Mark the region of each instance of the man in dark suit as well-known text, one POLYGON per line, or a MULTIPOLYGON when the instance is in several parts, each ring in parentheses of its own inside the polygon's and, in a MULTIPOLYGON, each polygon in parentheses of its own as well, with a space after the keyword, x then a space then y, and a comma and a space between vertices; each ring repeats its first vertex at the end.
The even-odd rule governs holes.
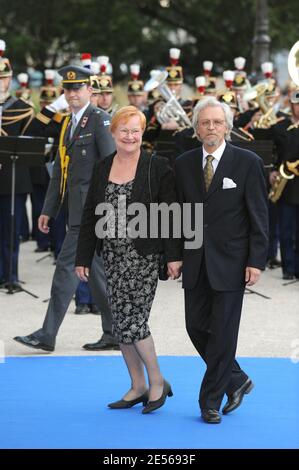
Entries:
MULTIPOLYGON (((115 147, 113 139, 109 130, 110 122, 110 115, 90 104, 90 98, 92 91, 90 84, 90 71, 81 67, 73 66, 66 66, 58 71, 63 77, 62 84, 67 102, 71 111, 71 115, 65 118, 60 135, 60 141, 57 155, 53 169, 53 173, 46 196, 43 210, 38 222, 39 229, 46 234, 49 230, 48 225, 50 218, 56 216, 61 206, 62 201, 67 196, 68 230, 61 251, 58 258, 52 283, 51 296, 45 320, 41 329, 27 336, 19 336, 14 339, 26 346, 49 351, 54 351, 57 333, 79 282, 74 270, 75 253, 83 209, 93 168, 95 161, 103 159, 113 152, 115 147)), ((111 312, 108 303, 106 291, 106 280, 101 258, 95 257, 92 268, 90 282, 94 297, 101 310, 103 334, 101 344, 101 349, 118 349, 118 345, 111 332, 112 326, 111 312)))
POLYGON ((240 406, 244 395, 250 392, 253 387, 253 383, 235 360, 239 325, 245 286, 250 286, 256 283, 266 263, 268 239, 268 216, 266 188, 262 161, 256 154, 232 145, 226 141, 233 124, 232 114, 226 103, 219 103, 213 96, 200 101, 194 110, 193 125, 198 137, 203 143, 202 149, 193 149, 180 156, 176 161, 176 173, 179 198, 181 203, 190 203, 194 210, 195 203, 203 203, 203 243, 200 248, 192 249, 185 247, 183 257, 183 286, 185 290, 185 302, 186 328, 191 340, 207 366, 200 390, 199 403, 203 420, 208 423, 219 423, 221 419, 219 411, 224 394, 228 395, 228 400, 222 411, 225 415, 240 406))

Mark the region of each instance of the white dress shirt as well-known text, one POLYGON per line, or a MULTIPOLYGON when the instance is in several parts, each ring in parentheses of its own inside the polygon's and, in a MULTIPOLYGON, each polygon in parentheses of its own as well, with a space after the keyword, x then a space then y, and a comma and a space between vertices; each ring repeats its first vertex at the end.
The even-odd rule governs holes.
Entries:
POLYGON ((72 113, 71 120, 72 124, 71 133, 71 137, 72 137, 78 124, 82 117, 84 113, 88 106, 89 106, 90 102, 88 101, 86 105, 81 108, 76 114, 74 113, 72 113))
POLYGON ((226 141, 224 140, 222 144, 212 153, 207 152, 204 146, 202 147, 203 151, 203 159, 202 164, 204 169, 205 166, 207 161, 206 158, 208 155, 212 155, 214 158, 212 161, 213 168, 214 170, 214 175, 221 158, 226 146, 226 141))

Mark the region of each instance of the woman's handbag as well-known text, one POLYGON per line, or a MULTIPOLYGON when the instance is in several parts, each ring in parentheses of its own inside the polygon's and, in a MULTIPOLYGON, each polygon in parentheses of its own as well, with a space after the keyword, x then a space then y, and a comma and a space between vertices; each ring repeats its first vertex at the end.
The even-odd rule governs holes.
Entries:
MULTIPOLYGON (((163 281, 168 280, 168 269, 167 262, 165 256, 166 255, 162 252, 160 253, 159 262, 159 280, 163 281)), ((148 182, 150 198, 150 201, 153 202, 152 200, 151 183, 150 185, 151 177, 151 167, 153 154, 151 154, 150 159, 148 173, 148 182)))

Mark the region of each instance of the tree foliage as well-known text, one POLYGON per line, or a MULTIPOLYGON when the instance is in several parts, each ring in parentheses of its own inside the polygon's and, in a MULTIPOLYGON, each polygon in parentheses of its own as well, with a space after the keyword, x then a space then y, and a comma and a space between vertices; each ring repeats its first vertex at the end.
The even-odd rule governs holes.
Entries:
MULTIPOLYGON (((239 55, 246 56, 250 67, 256 5, 254 0, 174 0, 169 0, 170 8, 163 8, 160 0, 4 0, 0 0, 0 37, 7 41, 7 54, 13 62, 15 71, 23 70, 29 65, 41 70, 47 67, 57 67, 73 59, 80 52, 91 52, 94 56, 109 55, 114 68, 114 79, 121 78, 119 64, 139 62, 145 76, 151 68, 168 64, 168 48, 176 46, 182 49, 181 61, 187 76, 193 77, 202 73, 202 60, 213 60, 217 70, 233 66, 233 58, 239 55)), ((272 40, 271 48, 272 52, 282 48, 289 49, 298 38, 296 21, 299 11, 299 0, 289 0, 285 3, 269 0, 270 35, 272 40)))

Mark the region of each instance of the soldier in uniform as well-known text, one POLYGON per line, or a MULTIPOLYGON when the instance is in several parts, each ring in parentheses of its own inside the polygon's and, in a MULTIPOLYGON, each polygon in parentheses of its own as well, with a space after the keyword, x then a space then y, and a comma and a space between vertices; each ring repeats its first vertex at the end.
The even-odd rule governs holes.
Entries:
MULTIPOLYGON (((179 144, 181 139, 179 134, 182 129, 176 119, 170 119, 166 122, 160 124, 159 119, 159 110, 160 104, 165 105, 159 100, 150 107, 149 114, 149 121, 144 134, 144 141, 149 147, 152 143, 152 147, 160 154, 169 158, 172 163, 176 157, 181 153, 179 144)), ((178 102, 190 119, 192 115, 192 100, 184 100, 181 98, 181 94, 183 82, 183 68, 178 63, 180 55, 180 49, 175 48, 171 48, 169 52, 171 65, 166 67, 168 74, 166 81, 167 85, 172 92, 178 102)))
POLYGON ((112 76, 107 73, 107 66, 110 59, 106 56, 99 56, 98 59, 100 67, 100 73, 98 77, 98 91, 97 95, 98 99, 97 102, 97 106, 105 111, 111 115, 116 111, 118 105, 113 105, 114 91, 112 76))
POLYGON ((279 234, 280 247, 282 266, 282 277, 286 280, 291 280, 295 277, 299 280, 299 88, 290 95, 292 115, 273 126, 273 135, 277 150, 277 160, 273 171, 270 175, 270 183, 273 185, 279 173, 280 164, 286 165, 286 162, 297 163, 293 171, 289 175, 295 175, 293 179, 288 180, 280 198, 276 204, 278 212, 279 234))
MULTIPOLYGON (((92 91, 90 84, 90 71, 84 68, 70 65, 60 69, 59 74, 63 76, 62 85, 71 113, 64 121, 60 135, 58 151, 44 205, 39 221, 39 229, 45 233, 49 231, 49 223, 50 217, 55 217, 63 199, 67 197, 68 221, 68 229, 63 246, 58 258, 52 283, 51 296, 46 315, 42 328, 27 336, 16 336, 15 340, 27 346, 48 351, 54 351, 57 333, 79 282, 74 270, 74 262, 81 218, 94 163, 106 157, 114 151, 114 142, 109 130, 110 116, 105 112, 94 107, 90 103, 90 98, 92 91)), ((106 280, 101 259, 95 254, 90 281, 94 297, 101 310, 103 334, 101 341, 101 349, 119 349, 117 344, 111 333, 111 316, 106 293, 106 280)))
POLYGON ((127 92, 128 100, 130 105, 134 106, 141 111, 147 116, 148 109, 146 105, 146 93, 144 89, 144 82, 140 78, 140 64, 131 64, 130 67, 131 79, 128 83, 127 92))
MULTIPOLYGON (((34 115, 33 107, 22 99, 11 96, 10 91, 10 86, 13 73, 9 59, 0 55, 0 106, 2 113, 0 132, 1 136, 19 136, 24 135, 34 115)), ((11 193, 12 189, 11 170, 11 165, 3 164, 0 169, 0 283, 5 286, 9 280, 10 239, 11 217, 11 193)), ((16 168, 15 211, 14 240, 12 257, 13 261, 12 276, 11 280, 13 289, 17 291, 21 289, 18 283, 18 263, 20 236, 22 219, 25 209, 25 204, 27 196, 32 190, 29 168, 23 165, 17 164, 16 168)), ((5 43, 1 39, 0 44, 0 51, 4 52, 5 48, 5 43)))
MULTIPOLYGON (((54 85, 55 71, 47 68, 44 73, 45 77, 45 83, 40 89, 40 96, 39 98, 40 110, 27 128, 27 134, 34 136, 49 137, 54 138, 53 149, 57 149, 60 132, 63 120, 66 115, 65 111, 68 105, 63 96, 61 98, 59 88, 54 85), (61 104, 56 107, 57 100, 61 104)), ((30 171, 33 188, 32 199, 32 215, 35 237, 37 244, 35 251, 36 253, 47 251, 53 245, 55 260, 61 248, 65 236, 66 230, 65 211, 62 209, 56 219, 51 221, 51 233, 42 233, 37 227, 39 215, 41 214, 49 182, 49 175, 46 167, 31 167, 30 171)), ((48 157, 49 162, 55 158, 56 151, 51 151, 48 157)))

